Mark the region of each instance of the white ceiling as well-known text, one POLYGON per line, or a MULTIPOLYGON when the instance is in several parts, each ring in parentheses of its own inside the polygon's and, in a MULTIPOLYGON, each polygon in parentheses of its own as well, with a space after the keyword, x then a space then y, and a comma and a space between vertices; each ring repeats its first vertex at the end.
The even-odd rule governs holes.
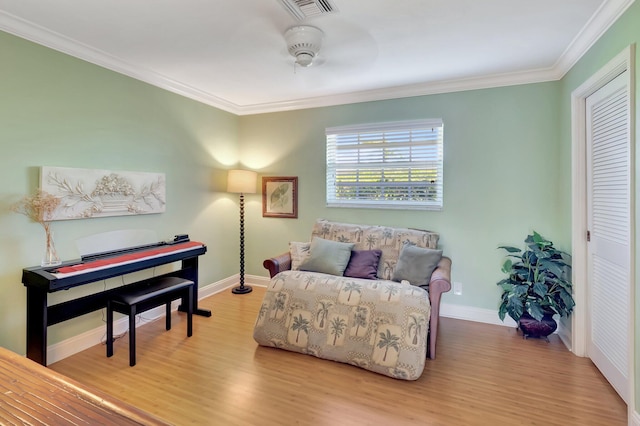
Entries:
POLYGON ((276 0, 0 0, 0 29, 236 114, 247 114, 393 98, 443 92, 559 79, 634 0, 330 0, 338 12, 298 21, 276 0), (320 28, 325 35, 319 57, 321 63, 308 68, 294 67, 294 58, 288 54, 283 34, 290 26, 308 24, 320 28))

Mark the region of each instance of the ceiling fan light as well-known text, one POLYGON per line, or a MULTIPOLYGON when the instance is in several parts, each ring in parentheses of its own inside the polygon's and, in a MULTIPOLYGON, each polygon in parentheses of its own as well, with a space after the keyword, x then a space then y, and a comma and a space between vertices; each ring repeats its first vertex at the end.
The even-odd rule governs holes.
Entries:
POLYGON ((307 52, 302 52, 296 55, 296 64, 303 67, 307 67, 311 65, 314 58, 314 54, 307 52))

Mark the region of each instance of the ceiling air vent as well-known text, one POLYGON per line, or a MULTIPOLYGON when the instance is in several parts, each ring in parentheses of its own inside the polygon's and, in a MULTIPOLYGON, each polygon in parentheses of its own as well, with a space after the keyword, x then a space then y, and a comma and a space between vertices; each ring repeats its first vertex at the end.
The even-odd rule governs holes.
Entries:
POLYGON ((329 13, 332 13, 337 11, 336 7, 328 0, 279 0, 282 5, 297 19, 301 21, 305 19, 329 13))

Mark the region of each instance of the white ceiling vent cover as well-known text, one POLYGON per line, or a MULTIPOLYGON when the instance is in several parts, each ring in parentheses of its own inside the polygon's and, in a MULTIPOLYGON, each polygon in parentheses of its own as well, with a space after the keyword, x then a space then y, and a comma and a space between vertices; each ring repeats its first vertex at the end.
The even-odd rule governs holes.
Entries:
POLYGON ((287 30, 284 35, 287 45, 288 52, 296 59, 295 63, 303 67, 307 67, 311 65, 321 46, 323 36, 323 32, 318 28, 310 26, 296 26, 287 30))
POLYGON ((336 7, 328 0, 279 0, 282 5, 297 19, 301 21, 305 19, 328 13, 332 13, 337 11, 336 7))

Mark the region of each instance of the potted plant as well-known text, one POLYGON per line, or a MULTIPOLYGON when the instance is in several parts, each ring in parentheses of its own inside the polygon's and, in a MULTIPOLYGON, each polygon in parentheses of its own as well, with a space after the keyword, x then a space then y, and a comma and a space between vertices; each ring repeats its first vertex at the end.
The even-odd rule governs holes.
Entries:
POLYGON ((525 240, 526 247, 524 251, 518 248, 509 246, 502 246, 498 248, 505 250, 508 256, 501 269, 508 276, 497 283, 503 291, 499 311, 499 318, 504 321, 506 313, 517 322, 525 337, 545 337, 552 333, 558 327, 552 315, 569 316, 575 305, 572 295, 572 287, 569 276, 569 264, 570 256, 554 247, 553 243, 534 231, 525 240))

